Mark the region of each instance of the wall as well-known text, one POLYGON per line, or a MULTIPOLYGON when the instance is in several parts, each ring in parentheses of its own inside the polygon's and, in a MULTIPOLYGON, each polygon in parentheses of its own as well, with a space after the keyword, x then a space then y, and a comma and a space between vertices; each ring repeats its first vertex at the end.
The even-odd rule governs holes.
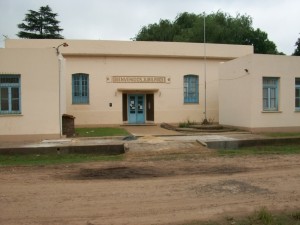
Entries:
POLYGON ((237 126, 242 127, 247 127, 251 126, 251 116, 252 92, 253 74, 251 73, 252 67, 251 61, 252 59, 252 55, 247 56, 227 62, 220 65, 219 88, 219 123, 225 125, 237 126), (245 71, 247 68, 248 72, 245 71))
POLYGON ((268 56, 260 55, 256 55, 253 59, 253 70, 256 76, 254 82, 260 85, 253 86, 253 101, 260 104, 252 104, 252 120, 251 127, 257 130, 265 130, 265 128, 280 128, 285 129, 289 128, 292 130, 298 129, 300 132, 300 112, 295 112, 295 78, 300 76, 300 58, 293 56, 278 56, 272 55, 268 56), (279 109, 277 113, 267 112, 262 112, 262 81, 263 77, 279 77, 279 109))
POLYGON ((47 48, 49 49, 0 49, 0 74, 20 74, 21 78, 21 115, 0 115, 0 141, 19 140, 38 140, 44 138, 56 138, 60 137, 59 115, 59 88, 58 59, 54 49, 47 48))
POLYGON ((268 55, 250 55, 223 64, 220 69, 220 95, 219 99, 220 119, 220 124, 235 126, 258 132, 261 131, 293 131, 300 130, 300 112, 295 111, 295 78, 300 76, 300 57, 268 55), (279 108, 278 112, 263 112, 262 97, 263 77, 279 77, 279 108), (248 74, 243 70, 246 68, 248 69, 248 74), (236 79, 228 79, 232 77, 236 79))
POLYGON ((249 46, 210 44, 182 43, 150 42, 115 41, 92 41, 58 40, 8 40, 6 43, 6 48, 22 48, 27 47, 36 48, 55 47, 59 45, 64 41, 68 43, 68 48, 60 47, 59 50, 65 58, 66 62, 65 74, 66 76, 66 103, 67 113, 76 117, 75 123, 79 126, 86 126, 112 124, 122 124, 122 93, 131 91, 146 93, 150 90, 154 93, 155 123, 161 123, 163 122, 174 123, 182 122, 188 120, 200 122, 204 117, 204 109, 205 93, 204 89, 205 71, 205 63, 206 65, 207 95, 207 118, 217 122, 219 117, 218 102, 218 74, 219 64, 238 57, 253 53, 253 47, 249 46), (89 74, 89 83, 90 103, 86 105, 72 105, 72 73, 85 73, 89 74), (183 76, 189 74, 194 74, 199 75, 199 104, 184 104, 183 97, 183 76), (169 83, 111 83, 106 80, 113 76, 164 76, 172 79, 169 83), (204 47, 206 47, 206 60, 205 62, 204 47), (112 107, 109 107, 109 103, 112 103, 112 107))

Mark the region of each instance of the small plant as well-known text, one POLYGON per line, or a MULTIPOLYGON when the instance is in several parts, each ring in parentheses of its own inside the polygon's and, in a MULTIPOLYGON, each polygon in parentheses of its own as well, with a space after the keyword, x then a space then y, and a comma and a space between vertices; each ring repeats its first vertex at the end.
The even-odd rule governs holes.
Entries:
POLYGON ((295 220, 300 221, 300 212, 297 212, 292 214, 292 218, 295 220))
POLYGON ((274 224, 274 218, 272 214, 268 211, 267 210, 264 206, 262 209, 261 207, 261 210, 257 212, 257 220, 258 220, 264 225, 270 225, 274 224))
POLYGON ((210 125, 214 123, 214 118, 207 118, 209 119, 206 118, 204 119, 202 119, 201 125, 210 125))
POLYGON ((198 124, 194 121, 190 121, 188 118, 187 121, 181 122, 179 123, 179 127, 182 128, 188 128, 192 125, 198 124))

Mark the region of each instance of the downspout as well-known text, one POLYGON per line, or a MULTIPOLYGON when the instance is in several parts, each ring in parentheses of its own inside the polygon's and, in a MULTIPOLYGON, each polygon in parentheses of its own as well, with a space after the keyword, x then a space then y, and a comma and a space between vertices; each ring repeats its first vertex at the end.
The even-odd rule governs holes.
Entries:
POLYGON ((62 85, 63 73, 62 75, 64 59, 62 55, 59 50, 59 49, 61 46, 66 47, 68 47, 68 44, 64 42, 56 47, 56 52, 58 57, 59 69, 59 120, 60 134, 60 138, 64 137, 63 136, 62 119, 62 103, 63 105, 62 97, 63 99, 62 85))
POLYGON ((63 135, 62 126, 62 80, 61 82, 62 76, 62 68, 63 58, 60 52, 58 56, 59 68, 59 121, 60 133, 60 137, 61 139, 63 135))

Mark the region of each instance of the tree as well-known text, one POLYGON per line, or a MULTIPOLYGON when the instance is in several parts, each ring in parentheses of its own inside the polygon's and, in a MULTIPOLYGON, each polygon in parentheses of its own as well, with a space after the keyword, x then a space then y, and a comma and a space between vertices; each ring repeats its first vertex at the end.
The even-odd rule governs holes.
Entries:
POLYGON ((277 51, 275 43, 269 40, 267 33, 259 29, 254 29, 252 26, 252 19, 250 16, 237 14, 235 18, 226 13, 219 11, 218 12, 207 15, 203 13, 198 15, 185 12, 178 15, 173 22, 166 20, 161 20, 158 24, 156 23, 145 26, 141 29, 133 40, 140 41, 153 41, 186 42, 196 42, 200 43, 204 41, 204 17, 205 15, 206 38, 206 42, 211 43, 233 44, 250 45, 254 45, 254 53, 271 54, 282 54, 277 51))
POLYGON ((18 28, 22 30, 18 32, 17 36, 20 38, 35 39, 64 39, 62 38, 64 37, 59 34, 62 30, 64 30, 59 27, 59 22, 60 21, 56 20, 57 13, 53 13, 51 8, 48 5, 40 7, 39 11, 29 10, 29 12, 25 16, 24 22, 20 24, 18 24, 18 28))
POLYGON ((296 48, 293 54, 295 56, 300 56, 300 38, 298 38, 297 42, 295 44, 296 48))

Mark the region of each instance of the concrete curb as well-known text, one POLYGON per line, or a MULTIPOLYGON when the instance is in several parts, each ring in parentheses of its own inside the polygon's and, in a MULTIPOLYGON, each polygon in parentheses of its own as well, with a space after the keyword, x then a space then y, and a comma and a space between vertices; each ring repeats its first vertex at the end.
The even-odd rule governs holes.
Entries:
POLYGON ((125 149, 124 144, 104 144, 102 145, 87 145, 83 146, 79 145, 73 146, 57 146, 45 147, 41 146, 37 147, 23 147, 1 148, 0 150, 0 154, 8 155, 11 154, 68 154, 72 153, 87 154, 92 154, 113 155, 125 154, 125 149))

